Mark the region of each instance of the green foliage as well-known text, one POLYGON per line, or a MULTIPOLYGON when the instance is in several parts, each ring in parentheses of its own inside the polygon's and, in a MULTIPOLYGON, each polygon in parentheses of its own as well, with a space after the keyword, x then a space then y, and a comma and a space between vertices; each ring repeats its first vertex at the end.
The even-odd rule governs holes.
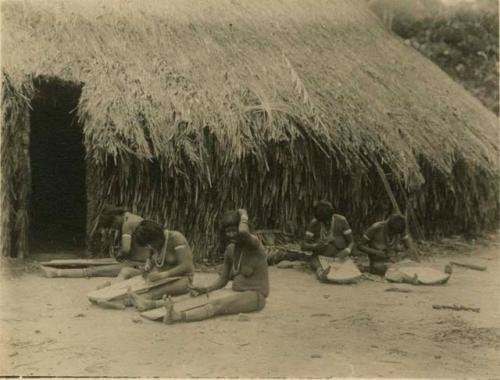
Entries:
MULTIPOLYGON (((447 8, 441 8, 441 11, 427 14, 423 17, 417 17, 409 13, 396 13, 392 22, 392 30, 434 62, 475 96, 487 107, 498 115, 499 111, 499 90, 498 71, 499 54, 498 50, 499 38, 499 23, 498 4, 494 1, 480 1, 475 3, 463 3, 447 8)), ((438 0, 433 1, 438 4, 438 0)))

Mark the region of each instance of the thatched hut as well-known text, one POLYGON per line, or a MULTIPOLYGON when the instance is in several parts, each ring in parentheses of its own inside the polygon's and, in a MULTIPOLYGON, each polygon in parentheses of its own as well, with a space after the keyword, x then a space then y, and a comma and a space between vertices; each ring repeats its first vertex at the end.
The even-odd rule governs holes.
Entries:
POLYGON ((497 118, 433 64, 384 29, 362 0, 266 0, 74 1, 3 1, 2 5, 2 206, 2 255, 17 256, 27 253, 30 236, 62 233, 87 233, 103 202, 115 203, 184 231, 201 255, 216 240, 216 218, 225 207, 246 206, 258 227, 302 226, 310 216, 308 206, 317 198, 331 198, 340 212, 345 213, 359 230, 387 211, 388 199, 374 165, 382 166, 401 206, 414 211, 413 220, 422 222, 422 233, 428 236, 480 230, 498 221, 497 118))

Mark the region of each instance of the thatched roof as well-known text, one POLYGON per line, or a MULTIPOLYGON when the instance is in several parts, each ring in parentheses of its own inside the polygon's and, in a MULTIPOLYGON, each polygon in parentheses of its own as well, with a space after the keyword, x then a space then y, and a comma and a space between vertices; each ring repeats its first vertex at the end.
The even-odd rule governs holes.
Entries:
POLYGON ((458 157, 490 169, 496 161, 497 119, 435 66, 382 29, 362 1, 327 0, 235 1, 216 0, 120 1, 62 1, 6 2, 2 4, 3 70, 16 87, 33 76, 46 75, 84 83, 79 113, 85 120, 86 135, 92 147, 114 154, 125 150, 141 157, 162 156, 173 162, 182 146, 193 160, 202 159, 202 151, 196 141, 203 141, 203 127, 208 126, 225 147, 227 158, 240 157, 249 151, 258 155, 266 141, 287 141, 304 133, 313 135, 334 147, 351 161, 372 154, 381 154, 405 177, 419 172, 416 157, 422 155, 444 172, 449 172, 458 157), (263 122, 251 127, 248 120, 256 117, 263 122), (186 128, 176 128, 183 120, 189 124, 186 128))
MULTIPOLYGON (((283 167, 287 161, 314 166, 313 157, 301 157, 303 143, 335 159, 342 174, 351 167, 354 182, 371 175, 369 161, 378 160, 394 173, 406 190, 417 189, 426 181, 421 163, 428 163, 431 172, 445 178, 452 175, 457 162, 465 163, 470 179, 496 178, 498 167, 498 119, 432 63, 385 30, 363 0, 172 0, 166 1, 112 0, 52 1, 7 1, 2 3, 2 70, 10 90, 17 98, 30 100, 33 78, 40 76, 55 77, 84 84, 78 112, 84 124, 87 147, 92 158, 137 156, 161 162, 161 166, 186 178, 194 176, 205 183, 222 182, 236 173, 234 166, 249 159, 256 167, 266 169, 277 159, 283 167), (270 149, 279 146, 280 157, 276 158, 270 149)), ((298 191, 303 183, 280 179, 283 188, 275 188, 274 204, 283 193, 298 191)), ((301 176, 306 171, 299 169, 280 175, 301 176)), ((260 182, 260 191, 266 191, 268 184, 260 182)), ((302 202, 310 201, 309 197, 297 197, 302 202)), ((352 195, 359 198, 367 195, 360 192, 352 195)), ((329 189, 327 180, 321 189, 329 189)), ((471 204, 474 213, 480 212, 471 204)))

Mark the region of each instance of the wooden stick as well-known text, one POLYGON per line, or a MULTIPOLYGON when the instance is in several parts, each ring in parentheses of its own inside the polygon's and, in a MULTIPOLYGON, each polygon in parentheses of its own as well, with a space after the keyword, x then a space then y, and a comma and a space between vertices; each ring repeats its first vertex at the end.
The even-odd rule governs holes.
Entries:
POLYGON ((97 301, 96 304, 97 305, 103 308, 108 309, 124 310, 126 307, 123 303, 119 302, 107 301, 97 301))
POLYGON ((406 289, 394 287, 390 288, 385 289, 386 292, 395 292, 408 293, 412 291, 408 289, 406 289))
MULTIPOLYGON (((383 170, 378 163, 379 162, 374 161, 377 171, 385 188, 387 194, 391 202, 394 209, 397 213, 402 214, 401 210, 399 206, 392 190, 383 170)), ((410 236, 409 241, 409 250, 411 255, 414 260, 419 261, 420 252, 418 250, 410 236)))
POLYGON ((432 305, 433 309, 449 309, 457 311, 470 311, 478 313, 480 312, 480 308, 467 307, 460 305, 432 305))
POLYGON ((394 195, 385 175, 385 174, 379 164, 375 161, 375 165, 378 173, 381 179, 386 191, 389 198, 395 211, 397 211, 397 213, 401 214, 401 211, 394 195))
POLYGON ((450 264, 463 267, 474 270, 480 271, 484 271, 486 270, 486 266, 477 265, 475 264, 471 264, 460 262, 454 261, 450 261, 450 264))

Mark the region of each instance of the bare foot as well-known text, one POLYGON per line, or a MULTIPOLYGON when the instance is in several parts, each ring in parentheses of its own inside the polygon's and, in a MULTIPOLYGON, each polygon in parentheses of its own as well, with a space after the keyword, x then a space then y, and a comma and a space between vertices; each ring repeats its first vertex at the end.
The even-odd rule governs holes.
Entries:
POLYGON ((106 281, 106 282, 96 287, 96 290, 98 290, 102 289, 111 285, 111 282, 110 281, 106 281))
POLYGON ((166 298, 168 297, 165 295, 163 297, 164 305, 166 312, 163 321, 166 324, 172 324, 181 320, 182 318, 181 314, 175 311, 174 308, 174 303, 171 297, 166 298))
POLYGON ((138 310, 142 312, 143 311, 149 310, 155 307, 155 303, 142 297, 138 295, 133 292, 132 291, 131 287, 130 286, 127 290, 127 292, 128 298, 132 305, 134 305, 137 309, 138 310))
POLYGON ((327 281, 327 277, 330 272, 331 268, 331 266, 329 266, 323 270, 318 271, 318 276, 321 282, 322 281, 327 281))
POLYGON ((40 267, 43 271, 46 277, 51 278, 58 277, 58 270, 55 268, 48 267, 46 266, 40 265, 40 267))
POLYGON ((129 307, 134 306, 133 302, 132 302, 128 296, 126 297, 121 300, 125 306, 125 307, 129 307))

